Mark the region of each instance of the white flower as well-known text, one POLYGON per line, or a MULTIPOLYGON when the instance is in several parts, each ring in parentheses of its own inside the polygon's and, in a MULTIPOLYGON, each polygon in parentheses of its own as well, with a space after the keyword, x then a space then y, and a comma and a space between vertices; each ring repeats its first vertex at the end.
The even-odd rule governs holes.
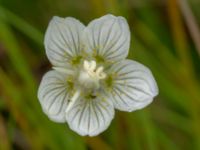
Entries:
POLYGON ((131 112, 144 107, 151 103, 153 99, 158 93, 157 85, 151 72, 149 69, 138 62, 126 59, 128 53, 130 41, 130 33, 128 25, 126 21, 123 17, 116 17, 112 15, 107 15, 94 20, 86 27, 76 19, 69 17, 65 18, 53 17, 47 29, 44 42, 47 56, 53 66, 53 69, 45 74, 41 82, 38 92, 38 97, 44 112, 52 120, 58 122, 67 122, 70 128, 81 135, 85 135, 94 136, 107 129, 114 116, 114 109, 131 112))

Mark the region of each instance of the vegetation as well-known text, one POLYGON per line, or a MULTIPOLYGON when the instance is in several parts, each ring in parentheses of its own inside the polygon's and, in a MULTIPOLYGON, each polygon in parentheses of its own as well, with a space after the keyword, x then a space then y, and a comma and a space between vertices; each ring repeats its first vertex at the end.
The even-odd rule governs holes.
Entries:
POLYGON ((0 0, 0 149, 4 150, 15 149, 29 149, 38 150, 42 149, 61 150, 59 149, 80 150, 90 149, 99 150, 109 150, 113 149, 120 150, 157 150, 161 149, 166 150, 200 150, 200 82, 199 78, 200 74, 200 33, 198 29, 200 22, 200 2, 196 0, 169 0, 165 1, 157 0, 82 0, 16 0, 0 0), (160 92, 152 104, 142 110, 130 113, 126 113, 117 111, 115 118, 109 128, 102 134, 96 137, 82 137, 70 130, 67 124, 60 124, 50 121, 42 111, 37 96, 37 89, 42 76, 46 72, 52 68, 45 54, 43 39, 44 34, 50 19, 55 15, 63 17, 70 16, 77 18, 86 24, 90 21, 108 13, 126 17, 129 23, 132 35, 131 45, 129 54, 129 58, 139 61, 149 67, 152 71, 158 83, 160 92))

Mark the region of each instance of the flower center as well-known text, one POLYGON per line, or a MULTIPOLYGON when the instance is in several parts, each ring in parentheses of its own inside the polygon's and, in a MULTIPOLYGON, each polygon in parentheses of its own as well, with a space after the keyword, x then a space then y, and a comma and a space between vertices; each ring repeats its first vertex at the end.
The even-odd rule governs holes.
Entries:
POLYGON ((106 77, 106 73, 103 72, 104 68, 101 66, 97 67, 97 65, 96 61, 92 60, 93 61, 89 61, 85 60, 83 64, 83 68, 80 72, 79 78, 78 78, 80 85, 87 89, 89 88, 89 89, 93 88, 91 89, 98 89, 100 87, 100 83, 98 82, 102 79, 105 79, 106 77))

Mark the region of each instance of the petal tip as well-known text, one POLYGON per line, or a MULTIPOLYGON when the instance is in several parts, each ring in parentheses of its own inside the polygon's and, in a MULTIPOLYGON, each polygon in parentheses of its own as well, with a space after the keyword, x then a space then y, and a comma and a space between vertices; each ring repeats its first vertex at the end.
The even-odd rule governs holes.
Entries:
POLYGON ((58 16, 53 16, 50 22, 50 23, 55 22, 60 22, 64 20, 64 19, 58 16))

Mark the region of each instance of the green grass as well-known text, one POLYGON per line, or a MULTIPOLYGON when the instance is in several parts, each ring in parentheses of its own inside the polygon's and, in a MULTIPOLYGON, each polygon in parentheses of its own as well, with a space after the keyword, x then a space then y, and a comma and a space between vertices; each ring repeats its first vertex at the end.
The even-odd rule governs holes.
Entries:
MULTIPOLYGON (((88 0, 84 2, 69 0, 65 1, 59 0, 55 2, 50 0, 39 1, 27 0, 14 1, 2 0, 0 2, 0 149, 50 149, 54 150, 67 149, 90 149, 99 150, 103 149, 158 150, 187 150, 189 149, 196 150, 200 149, 200 82, 199 78, 200 62, 199 56, 181 13, 173 0, 163 3, 157 0, 144 1, 128 0, 121 1, 117 0, 88 0), (70 130, 67 124, 58 124, 50 121, 42 111, 37 98, 37 89, 42 76, 46 71, 52 68, 46 57, 43 42, 44 33, 49 21, 53 15, 63 16, 74 16, 86 23, 95 18, 108 13, 125 16, 129 23, 132 35, 129 57, 142 63, 149 67, 152 71, 158 83, 160 92, 152 104, 145 109, 130 113, 117 112, 115 118, 109 128, 102 134, 96 137, 82 137, 70 130)), ((198 2, 190 0, 190 6, 195 15, 197 21, 200 20, 200 11, 196 6, 198 2)))

